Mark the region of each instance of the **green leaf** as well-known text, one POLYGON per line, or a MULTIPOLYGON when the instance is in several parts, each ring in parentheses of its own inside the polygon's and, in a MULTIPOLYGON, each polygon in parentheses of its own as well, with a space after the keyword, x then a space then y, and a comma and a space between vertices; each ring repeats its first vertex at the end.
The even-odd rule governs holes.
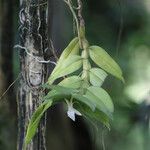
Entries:
POLYGON ((50 86, 47 82, 41 85, 40 86, 41 88, 46 89, 50 89, 50 86))
POLYGON ((79 45, 79 41, 78 37, 77 37, 73 39, 65 49, 62 53, 59 59, 58 63, 63 61, 67 58, 72 55, 76 55, 79 54, 79 50, 80 46, 79 45))
POLYGON ((70 92, 69 95, 62 93, 59 92, 55 90, 50 90, 52 91, 48 92, 48 94, 43 98, 45 102, 46 101, 52 100, 54 102, 59 101, 64 99, 61 98, 64 98, 68 96, 70 96, 70 92))
POLYGON ((77 89, 81 87, 82 80, 81 77, 77 76, 73 76, 66 78, 59 83, 60 86, 72 88, 77 89))
POLYGON ((25 143, 24 147, 26 147, 26 145, 30 143, 31 139, 33 138, 36 133, 36 131, 38 127, 40 120, 42 117, 45 111, 52 105, 52 101, 48 101, 50 102, 43 103, 40 105, 34 113, 30 121, 28 126, 26 135, 25 139, 25 143))
POLYGON ((49 86, 51 90, 52 89, 44 98, 45 102, 46 101, 50 99, 53 99, 54 102, 58 101, 62 101, 66 98, 71 97, 71 95, 80 92, 76 89, 63 87, 64 86, 54 85, 51 85, 49 86))
POLYGON ((51 91, 44 97, 45 101, 50 100, 48 99, 53 99, 53 102, 57 102, 64 101, 66 97, 67 99, 72 97, 73 98, 78 101, 85 104, 89 107, 94 111, 96 106, 93 102, 83 95, 82 96, 79 92, 79 90, 72 88, 67 88, 62 86, 56 85, 52 85, 50 86, 52 90, 53 91, 51 91))
POLYGON ((95 103, 96 107, 99 111, 101 111, 107 115, 108 117, 112 118, 112 114, 114 110, 114 106, 112 102, 111 98, 105 90, 99 87, 96 87, 92 86, 88 88, 86 93, 85 96, 89 99, 94 103, 95 103))
POLYGON ((89 46, 89 51, 91 59, 100 67, 107 72, 111 74, 124 82, 124 79, 122 75, 122 72, 119 66, 111 57, 103 48, 96 46, 91 46, 90 48, 89 46))
POLYGON ((74 94, 72 93, 77 93, 80 91, 78 90, 73 88, 69 88, 58 85, 51 85, 50 88, 57 91, 57 92, 61 93, 65 95, 74 94))
POLYGON ((79 46, 80 48, 79 44, 79 40, 77 37, 73 39, 65 49, 62 53, 58 61, 56 66, 53 71, 53 73, 58 70, 60 65, 65 62, 63 61, 65 60, 70 56, 74 55, 78 55, 79 53, 79 46))
POLYGON ((107 77, 107 73, 101 69, 99 68, 94 68, 90 69, 90 81, 93 86, 97 86, 100 87, 103 83, 106 77, 107 77))
POLYGON ((71 55, 73 56, 70 56, 60 64, 58 69, 54 72, 53 71, 48 80, 49 85, 50 84, 51 84, 57 79, 61 77, 72 73, 76 71, 81 68, 82 64, 82 59, 81 57, 76 55, 71 55))
POLYGON ((93 112, 90 108, 83 104, 81 104, 75 107, 75 108, 82 113, 83 116, 91 122, 92 122, 92 125, 94 122, 94 125, 100 124, 101 123, 105 125, 108 129, 110 129, 110 125, 109 121, 110 121, 108 117, 106 116, 108 115, 106 115, 102 112, 97 109, 94 111, 93 112))
POLYGON ((95 110, 96 106, 92 101, 83 95, 83 96, 80 94, 72 94, 72 97, 78 101, 85 104, 93 111, 95 110))

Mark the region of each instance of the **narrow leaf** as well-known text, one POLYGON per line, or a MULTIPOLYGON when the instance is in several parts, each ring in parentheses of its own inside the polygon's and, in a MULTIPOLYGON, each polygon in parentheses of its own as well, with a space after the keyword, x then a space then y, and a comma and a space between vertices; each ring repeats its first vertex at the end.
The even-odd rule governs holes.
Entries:
POLYGON ((124 82, 124 79, 122 75, 122 72, 119 66, 111 57, 103 48, 96 46, 91 46, 90 48, 89 46, 90 55, 91 59, 100 67, 107 72, 111 74, 124 82))
POLYGON ((90 69, 90 81, 93 86, 97 86, 100 87, 103 83, 106 77, 107 77, 107 73, 101 69, 99 68, 94 68, 90 69))
POLYGON ((59 59, 59 62, 63 61, 68 57, 72 55, 76 55, 79 54, 79 46, 80 48, 79 44, 79 40, 77 37, 73 39, 65 49, 61 55, 59 59))
POLYGON ((34 113, 30 121, 27 129, 27 133, 25 139, 25 148, 28 143, 29 145, 29 143, 36 133, 36 131, 38 127, 40 120, 42 117, 45 111, 52 105, 52 101, 49 101, 49 102, 41 104, 34 113))
POLYGON ((62 53, 57 63, 57 64, 52 73, 53 73, 59 69, 59 67, 64 61, 65 60, 70 56, 73 55, 78 55, 79 53, 79 46, 80 48, 79 44, 79 40, 77 37, 73 39, 65 49, 62 53))

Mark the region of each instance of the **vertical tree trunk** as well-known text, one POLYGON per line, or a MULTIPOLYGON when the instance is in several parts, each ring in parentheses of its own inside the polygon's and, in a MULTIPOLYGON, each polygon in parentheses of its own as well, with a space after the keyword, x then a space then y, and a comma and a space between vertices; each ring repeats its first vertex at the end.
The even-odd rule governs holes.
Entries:
MULTIPOLYGON (((18 96, 18 124, 19 128, 18 139, 18 150, 22 150, 24 140, 28 123, 34 111, 41 102, 42 90, 41 92, 40 85, 44 83, 47 70, 46 69, 45 65, 41 62, 39 62, 44 60, 44 55, 48 45, 47 40, 47 0, 20 0, 20 13, 19 15, 21 24, 19 29, 20 39, 20 45, 24 47, 23 49, 20 49, 20 53, 21 69, 22 76, 20 84, 20 88, 18 96)), ((46 121, 44 117, 41 122, 36 135, 30 144, 28 145, 27 150, 44 150, 46 149, 45 142, 45 131, 46 121)))

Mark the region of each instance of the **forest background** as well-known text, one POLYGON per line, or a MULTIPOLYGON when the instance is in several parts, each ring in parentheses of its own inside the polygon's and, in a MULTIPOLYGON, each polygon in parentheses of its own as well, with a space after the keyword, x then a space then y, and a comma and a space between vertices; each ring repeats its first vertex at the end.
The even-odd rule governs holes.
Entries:
MULTIPOLYGON (((84 0, 84 16, 86 24, 87 36, 90 43, 98 43, 109 52, 114 59, 119 63, 124 73, 125 81, 126 81, 124 85, 112 77, 109 77, 104 86, 111 96, 115 104, 115 108, 114 119, 111 123, 111 130, 109 131, 101 127, 98 132, 94 132, 90 124, 79 117, 75 123, 68 119, 63 110, 63 106, 59 105, 49 110, 48 114, 46 135, 47 137, 47 149, 58 150, 78 150, 82 149, 91 150, 100 150, 105 148, 107 150, 147 150, 150 146, 149 139, 150 125, 149 121, 150 113, 150 34, 150 0, 107 0, 103 1, 97 0, 84 0)), ((16 97, 19 86, 19 75, 20 71, 19 62, 19 53, 17 49, 14 49, 14 45, 18 44, 19 38, 18 34, 19 22, 19 1, 15 0, 1 0, 0 3, 0 97, 13 82, 15 83, 0 100, 0 150, 15 150, 17 141, 17 106, 16 97)), ((51 4, 53 18, 51 18, 50 33, 48 33, 52 40, 57 54, 59 55, 73 36, 73 24, 72 17, 65 3, 61 0, 53 0, 51 4)))

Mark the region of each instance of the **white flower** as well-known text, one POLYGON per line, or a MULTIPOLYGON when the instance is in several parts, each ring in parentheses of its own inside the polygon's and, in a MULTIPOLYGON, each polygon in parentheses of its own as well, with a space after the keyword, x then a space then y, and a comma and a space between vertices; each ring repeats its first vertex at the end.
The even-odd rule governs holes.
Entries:
POLYGON ((77 115, 82 116, 82 115, 79 111, 74 108, 73 107, 73 103, 74 102, 70 101, 67 100, 66 102, 68 106, 68 110, 67 113, 68 117, 74 121, 75 121, 75 115, 77 115))

